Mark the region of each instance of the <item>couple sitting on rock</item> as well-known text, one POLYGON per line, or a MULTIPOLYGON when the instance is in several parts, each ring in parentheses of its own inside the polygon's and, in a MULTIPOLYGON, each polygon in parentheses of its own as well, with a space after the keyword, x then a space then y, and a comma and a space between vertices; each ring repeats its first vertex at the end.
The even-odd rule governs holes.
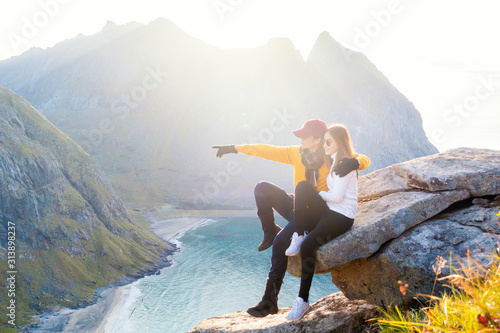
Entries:
POLYGON ((259 182, 255 188, 255 199, 264 234, 264 238, 257 250, 262 251, 273 245, 272 262, 262 300, 255 306, 246 311, 256 318, 278 313, 278 296, 287 268, 287 256, 300 255, 302 264, 300 291, 287 318, 293 320, 301 319, 311 308, 308 302, 309 293, 315 269, 315 254, 319 247, 346 232, 352 227, 357 208, 357 187, 358 169, 365 170, 370 164, 369 158, 354 152, 347 128, 337 123, 329 127, 318 118, 306 122, 303 127, 292 132, 302 141, 300 146, 279 147, 270 145, 259 144, 212 146, 218 150, 216 156, 220 157, 228 153, 241 153, 291 165, 294 169, 295 194, 289 194, 279 187, 269 182, 259 182), (282 230, 275 222, 273 209, 289 222, 282 230))

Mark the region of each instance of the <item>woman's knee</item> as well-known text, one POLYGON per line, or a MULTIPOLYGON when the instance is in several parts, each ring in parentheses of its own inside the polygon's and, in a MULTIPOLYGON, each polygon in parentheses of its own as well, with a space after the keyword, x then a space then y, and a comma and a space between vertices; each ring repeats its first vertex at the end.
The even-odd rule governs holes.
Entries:
POLYGON ((325 240, 323 237, 319 236, 315 233, 311 232, 312 233, 308 234, 301 245, 300 249, 301 253, 305 253, 309 255, 314 255, 317 250, 323 245, 327 242, 325 240))
POLYGON ((295 190, 296 193, 299 192, 314 190, 314 189, 311 183, 307 181, 301 181, 296 185, 295 190))

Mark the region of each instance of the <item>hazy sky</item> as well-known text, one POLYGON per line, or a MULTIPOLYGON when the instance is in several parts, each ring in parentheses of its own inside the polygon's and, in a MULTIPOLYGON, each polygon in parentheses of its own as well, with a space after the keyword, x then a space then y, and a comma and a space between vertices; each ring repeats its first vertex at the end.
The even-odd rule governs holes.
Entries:
POLYGON ((272 37, 289 37, 306 58, 317 36, 323 31, 327 31, 344 46, 362 51, 421 111, 427 135, 440 150, 460 145, 500 149, 500 0, 359 0, 355 1, 319 0, 305 1, 265 0, 140 0, 32 0, 14 1, 0 0, 0 60, 19 54, 32 47, 48 47, 79 34, 91 35, 102 29, 109 19, 120 25, 132 21, 147 23, 159 17, 167 18, 192 35, 212 44, 226 48, 259 46, 272 37))

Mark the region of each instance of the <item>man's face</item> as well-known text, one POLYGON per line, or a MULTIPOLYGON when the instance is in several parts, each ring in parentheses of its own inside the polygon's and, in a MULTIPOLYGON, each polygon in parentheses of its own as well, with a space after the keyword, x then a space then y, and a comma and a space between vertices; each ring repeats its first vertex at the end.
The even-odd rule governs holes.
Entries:
POLYGON ((301 140, 301 145, 303 149, 309 149, 316 150, 319 146, 321 143, 321 138, 314 138, 314 136, 310 136, 306 138, 300 138, 301 140))

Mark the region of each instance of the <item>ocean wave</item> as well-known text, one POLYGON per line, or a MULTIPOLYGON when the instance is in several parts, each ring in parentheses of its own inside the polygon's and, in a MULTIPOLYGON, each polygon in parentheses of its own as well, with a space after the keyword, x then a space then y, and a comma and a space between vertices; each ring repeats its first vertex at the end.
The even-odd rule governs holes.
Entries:
POLYGON ((203 227, 204 227, 220 221, 208 218, 207 218, 202 222, 192 227, 182 231, 169 240, 170 241, 168 242, 173 244, 180 249, 181 249, 182 245, 182 243, 180 240, 187 232, 191 232, 203 227))

